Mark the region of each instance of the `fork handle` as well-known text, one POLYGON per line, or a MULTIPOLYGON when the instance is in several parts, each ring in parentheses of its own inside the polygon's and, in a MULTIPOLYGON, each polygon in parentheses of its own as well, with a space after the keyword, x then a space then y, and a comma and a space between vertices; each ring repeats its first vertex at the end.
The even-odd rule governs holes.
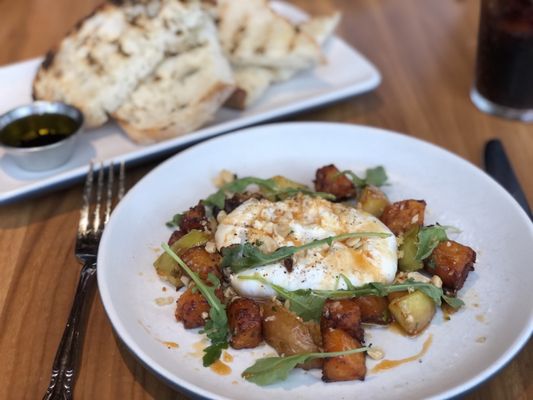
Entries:
POLYGON ((50 383, 42 400, 69 400, 73 398, 73 386, 76 375, 76 368, 81 350, 81 335, 83 327, 82 322, 87 296, 95 280, 96 274, 96 261, 94 257, 84 262, 81 272, 73 303, 67 323, 53 363, 50 383))

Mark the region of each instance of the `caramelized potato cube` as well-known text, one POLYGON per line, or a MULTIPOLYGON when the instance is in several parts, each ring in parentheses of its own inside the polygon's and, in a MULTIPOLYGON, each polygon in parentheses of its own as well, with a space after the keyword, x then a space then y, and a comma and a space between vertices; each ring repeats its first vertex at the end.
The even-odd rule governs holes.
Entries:
POLYGON ((413 225, 423 226, 424 222, 424 215, 426 204, 425 200, 414 200, 406 200, 393 203, 386 207, 380 218, 383 223, 397 236, 407 231, 413 225))
POLYGON ((361 192, 360 197, 358 202, 358 206, 364 211, 369 213, 379 218, 383 213, 386 207, 390 204, 388 199, 384 192, 375 186, 369 185, 370 186, 365 186, 361 192))
MULTIPOLYGON (((313 338, 308 325, 277 301, 270 301, 262 305, 263 315, 263 324, 262 324, 264 340, 271 346, 281 355, 291 355, 309 352, 318 352, 319 349, 313 338)), ((322 364, 322 359, 315 359, 302 365, 303 369, 320 368, 322 364)))
POLYGON ((230 346, 236 349, 253 348, 258 346, 263 341, 262 332, 262 324, 260 307, 256 302, 251 299, 245 298, 237 298, 230 303, 227 311, 229 327, 231 334, 230 346))
POLYGON ((320 324, 317 322, 313 320, 308 320, 310 321, 305 321, 304 323, 308 328, 312 338, 313 342, 320 348, 322 347, 322 341, 320 328, 320 324))
POLYGON ((394 299, 389 305, 389 309, 400 326, 410 335, 416 335, 423 331, 428 325, 434 316, 436 309, 434 301, 425 294, 419 291, 415 291, 404 296, 394 299))
POLYGON ((336 200, 342 200, 355 197, 357 193, 354 184, 344 175, 339 171, 337 167, 332 164, 321 168, 316 171, 316 177, 314 182, 316 191, 320 192, 324 192, 332 194, 336 197, 336 200))
POLYGON ((196 206, 192 207, 186 212, 184 213, 180 222, 179 227, 182 232, 186 233, 194 229, 202 230, 206 227, 208 222, 206 217, 205 208, 203 204, 200 201, 196 206))
MULTIPOLYGON (((366 374, 365 353, 361 352, 348 355, 326 358, 323 363, 322 380, 326 382, 330 382, 356 380, 364 380, 366 374)), ((361 343, 346 332, 340 329, 326 328, 322 333, 324 352, 333 352, 344 351, 361 347, 361 343)))
POLYGON ((407 295, 409 292, 405 290, 406 291, 401 291, 389 293, 387 296, 387 299, 390 304, 394 299, 407 295))
MULTIPOLYGON (((178 298, 175 316, 177 321, 182 321, 185 328, 187 329, 191 329, 204 326, 205 322, 209 315, 210 306, 205 297, 201 294, 199 290, 193 290, 192 286, 185 290, 185 292, 178 298)), ((217 296, 220 300, 223 300, 223 294, 221 289, 217 289, 215 292, 217 296)))
POLYGON ((204 247, 193 247, 183 251, 180 255, 182 259, 192 271, 199 275, 202 280, 207 282, 208 274, 211 273, 220 279, 221 275, 221 270, 220 266, 221 260, 221 256, 217 253, 208 253, 204 247))
POLYGON ((474 250, 469 247, 453 241, 449 240, 440 242, 433 252, 426 263, 426 270, 430 273, 439 276, 443 283, 443 287, 453 293, 455 293, 462 288, 469 272, 474 269, 474 265, 476 258, 476 254, 474 250))
POLYGON ((378 296, 370 296, 365 296, 356 298, 355 300, 360 310, 361 318, 361 322, 365 323, 369 323, 382 325, 386 325, 392 322, 392 318, 390 313, 388 309, 388 302, 386 298, 378 296))
POLYGON ((361 326, 361 313, 357 301, 354 299, 330 299, 325 302, 321 319, 321 332, 323 332, 329 328, 340 329, 346 332, 351 336, 362 342, 364 341, 364 332, 361 326))

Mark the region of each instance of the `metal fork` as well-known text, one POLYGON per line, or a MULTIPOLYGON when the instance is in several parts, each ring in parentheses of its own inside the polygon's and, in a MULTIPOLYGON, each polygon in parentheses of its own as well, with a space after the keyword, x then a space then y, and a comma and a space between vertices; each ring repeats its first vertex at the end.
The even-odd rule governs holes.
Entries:
POLYGON ((93 190, 95 170, 92 161, 85 182, 82 206, 75 250, 75 254, 79 261, 83 263, 76 292, 71 310, 64 332, 53 363, 50 383, 43 399, 47 400, 72 399, 77 366, 81 349, 81 340, 83 314, 88 294, 96 278, 96 261, 99 242, 104 228, 109 219, 113 206, 114 192, 116 192, 116 203, 121 200, 124 194, 125 168, 124 163, 120 164, 118 181, 115 185, 115 169, 112 162, 108 168, 106 175, 102 163, 97 172, 96 191, 93 190), (91 214, 91 199, 94 195, 95 199, 95 205, 91 214), (105 190, 105 205, 103 199, 105 190), (117 186, 115 191, 113 186, 117 186))

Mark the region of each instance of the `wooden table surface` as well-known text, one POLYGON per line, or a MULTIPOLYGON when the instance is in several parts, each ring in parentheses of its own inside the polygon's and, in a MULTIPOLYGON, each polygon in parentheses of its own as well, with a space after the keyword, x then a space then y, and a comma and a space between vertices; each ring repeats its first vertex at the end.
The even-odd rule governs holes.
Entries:
MULTIPOLYGON (((533 180, 530 175, 533 156, 533 125, 499 119, 479 112, 471 103, 468 95, 472 79, 479 5, 477 1, 441 0, 361 0, 357 1, 327 0, 313 2, 294 0, 295 4, 313 13, 342 10, 343 18, 338 34, 372 60, 382 73, 384 82, 375 91, 288 119, 357 123, 387 128, 429 141, 452 151, 478 165, 482 166, 482 150, 486 139, 497 137, 503 141, 529 200, 533 205, 533 180)), ((80 183, 74 187, 0 207, 0 399, 35 399, 41 397, 48 383, 51 364, 67 318, 77 281, 79 268, 73 254, 81 190, 80 183)), ((124 347, 113 333, 98 296, 94 296, 91 306, 80 372, 75 391, 76 397, 82 399, 167 399, 184 397, 170 389, 143 368, 124 347)), ((91 11, 99 0, 0 0, 0 65, 6 64, 41 55, 67 32, 78 19, 91 11)), ((465 399, 533 399, 533 345, 531 341, 501 372, 466 395, 465 399)), ((157 164, 153 163, 129 170, 129 183, 133 184, 157 164)))

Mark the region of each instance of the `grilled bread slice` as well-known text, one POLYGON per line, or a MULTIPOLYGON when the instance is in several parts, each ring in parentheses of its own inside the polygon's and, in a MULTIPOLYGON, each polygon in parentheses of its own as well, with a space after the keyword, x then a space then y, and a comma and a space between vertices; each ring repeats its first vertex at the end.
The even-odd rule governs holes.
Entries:
POLYGON ((91 15, 80 22, 77 26, 60 44, 54 51, 49 52, 37 73, 33 83, 33 97, 37 99, 63 101, 77 106, 84 113, 86 124, 90 127, 96 127, 106 122, 109 114, 113 112, 127 99, 140 83, 150 75, 169 53, 176 53, 195 44, 198 31, 202 29, 208 17, 196 3, 173 0, 158 0, 146 2, 123 2, 119 5, 111 3, 104 3, 91 15))
POLYGON ((303 69, 310 68, 323 59, 320 47, 312 37, 305 33, 300 31, 296 25, 274 11, 266 0, 248 0, 244 1, 226 0, 218 0, 219 36, 223 49, 233 65, 238 66, 259 66, 271 68, 280 68, 303 69))
MULTIPOLYGON (((257 101, 269 87, 273 83, 284 81, 289 79, 299 72, 300 68, 282 67, 270 67, 247 65, 238 65, 234 67, 235 80, 237 88, 228 100, 225 105, 232 108, 241 109, 245 109, 249 107, 257 101)), ((315 41, 318 46, 322 46, 333 33, 340 20, 340 14, 336 13, 329 16, 317 16, 310 19, 297 26, 297 30, 305 33, 315 41)))
POLYGON ((201 43, 192 49, 167 58, 156 68, 155 72, 143 81, 128 98, 112 115, 126 132, 134 141, 145 144, 185 134, 194 130, 209 121, 235 88, 232 70, 219 45, 214 24, 209 22, 201 33, 201 43))

